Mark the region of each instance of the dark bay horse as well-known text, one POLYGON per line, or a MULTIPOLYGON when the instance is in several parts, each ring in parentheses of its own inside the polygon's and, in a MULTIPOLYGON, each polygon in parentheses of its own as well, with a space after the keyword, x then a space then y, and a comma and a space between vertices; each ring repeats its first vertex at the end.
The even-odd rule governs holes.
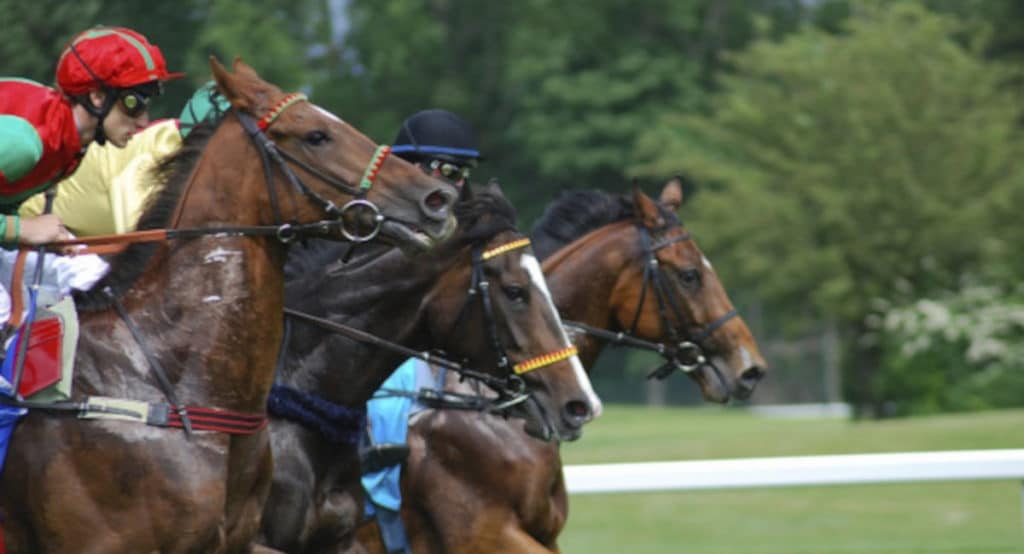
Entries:
MULTIPOLYGON (((515 228, 515 212, 495 185, 455 204, 459 225, 453 237, 429 253, 410 259, 386 252, 365 252, 347 263, 345 245, 321 244, 306 252, 296 250, 288 268, 294 276, 286 285, 287 306, 350 325, 416 350, 443 349, 448 356, 504 378, 516 364, 567 348, 569 343, 542 276, 541 269, 523 235, 515 228), (482 276, 490 284, 485 288, 472 286, 482 276), (500 357, 504 354, 511 360, 503 369, 500 357), (490 301, 491 310, 484 309, 483 295, 490 301)), ((263 516, 264 543, 289 552, 337 552, 349 546, 364 507, 357 450, 351 440, 328 436, 320 423, 273 416, 271 430, 275 462, 274 483, 263 516)), ((406 356, 343 336, 295 319, 278 381, 282 385, 354 411, 360 409, 406 356)), ((526 430, 536 436, 572 440, 580 435, 580 426, 601 409, 580 363, 574 355, 520 375, 532 392, 529 404, 547 416, 540 421, 529 414, 526 430)))
MULTIPOLYGON (((568 195, 548 209, 532 235, 539 253, 551 254, 544 261, 545 274, 562 316, 590 327, 633 336, 634 340, 663 343, 667 357, 682 357, 671 365, 686 367, 709 401, 723 402, 731 396, 746 398, 764 373, 765 363, 745 323, 737 316, 712 267, 673 212, 637 191, 631 197, 594 192, 579 192, 568 195), (704 355, 706 362, 698 365, 688 358, 704 355)), ((558 551, 557 540, 569 512, 558 445, 530 439, 516 422, 493 417, 470 417, 458 412, 436 410, 423 413, 409 427, 411 453, 402 475, 402 515, 413 551, 418 554, 496 552, 539 553, 558 551)), ((607 340, 576 335, 581 357, 589 369, 607 340)), ((358 540, 369 552, 384 552, 376 525, 372 521, 359 529, 358 540)))
POLYGON ((337 228, 341 218, 372 216, 376 206, 387 223, 380 229, 397 244, 427 246, 445 237, 453 228, 454 189, 387 153, 351 126, 297 94, 285 94, 237 59, 232 73, 211 58, 214 80, 234 109, 215 129, 190 134, 180 151, 163 165, 168 174, 162 191, 140 221, 140 229, 169 229, 170 242, 131 246, 113 261, 111 273, 77 301, 82 312, 72 399, 63 405, 31 409, 15 430, 7 464, 0 479, 0 510, 7 553, 230 553, 250 551, 270 482, 271 461, 265 409, 281 338, 286 240, 312 233, 338 239, 357 228, 337 228), (357 195, 363 197, 354 211, 340 207, 357 195))

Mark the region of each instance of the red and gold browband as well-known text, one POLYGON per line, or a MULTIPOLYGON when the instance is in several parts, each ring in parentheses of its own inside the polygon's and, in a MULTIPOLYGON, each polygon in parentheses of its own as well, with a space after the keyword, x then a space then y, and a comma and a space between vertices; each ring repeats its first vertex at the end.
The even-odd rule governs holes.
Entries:
POLYGON ((521 374, 565 360, 578 354, 577 346, 569 346, 569 347, 549 353, 545 354, 518 363, 513 367, 515 374, 521 374))
POLYGON ((484 251, 481 255, 481 259, 486 260, 513 250, 525 247, 530 245, 530 238, 521 238, 497 247, 484 251))
POLYGON ((384 161, 392 151, 391 147, 387 145, 379 145, 373 157, 365 170, 360 183, 360 188, 365 191, 371 188, 384 161))
POLYGON ((260 130, 266 130, 283 111, 293 104, 298 102, 307 100, 306 94, 301 93, 291 93, 282 98, 275 106, 268 111, 268 113, 258 120, 257 124, 260 130))

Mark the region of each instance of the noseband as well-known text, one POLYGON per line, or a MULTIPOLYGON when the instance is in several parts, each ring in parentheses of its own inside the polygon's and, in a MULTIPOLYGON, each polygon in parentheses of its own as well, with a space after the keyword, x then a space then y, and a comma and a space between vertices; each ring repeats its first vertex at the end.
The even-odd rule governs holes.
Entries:
POLYGON ((270 201, 276 224, 281 226, 277 237, 283 242, 291 242, 300 236, 299 229, 290 224, 280 225, 284 222, 277 197, 272 162, 277 166, 291 185, 303 195, 319 206, 331 220, 325 221, 316 228, 322 233, 332 227, 339 227, 344 237, 353 242, 368 242, 377 236, 386 217, 376 205, 365 199, 381 167, 392 150, 386 145, 379 146, 364 171, 358 188, 338 179, 327 175, 322 171, 304 162, 285 150, 279 148, 275 142, 266 135, 265 130, 289 107, 301 101, 308 101, 304 94, 293 93, 286 96, 258 120, 243 112, 234 110, 241 124, 256 146, 262 161, 270 201), (289 163, 297 166, 333 188, 355 197, 340 208, 313 191, 291 170, 289 163), (357 211, 363 212, 374 225, 368 233, 347 229, 344 216, 348 213, 357 211))
POLYGON ((674 243, 692 239, 688 232, 654 242, 648 229, 639 225, 637 227, 644 253, 644 265, 643 282, 638 303, 628 331, 616 333, 577 322, 565 321, 567 325, 578 328, 591 335, 611 342, 656 352, 665 359, 666 363, 654 370, 649 376, 664 379, 676 369, 689 373, 709 363, 704 353, 704 342, 715 332, 738 314, 735 309, 730 310, 706 326, 693 328, 688 332, 682 332, 686 327, 684 314, 671 291, 671 286, 661 267, 656 255, 657 251, 674 243), (665 332, 664 337, 667 343, 655 343, 638 338, 635 334, 649 288, 654 291, 660 321, 665 332))

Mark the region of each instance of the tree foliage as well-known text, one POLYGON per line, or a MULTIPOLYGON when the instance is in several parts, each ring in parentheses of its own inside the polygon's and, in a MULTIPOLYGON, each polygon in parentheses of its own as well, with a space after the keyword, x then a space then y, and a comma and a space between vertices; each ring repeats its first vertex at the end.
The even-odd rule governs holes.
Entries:
POLYGON ((56 58, 72 34, 95 24, 125 25, 141 31, 163 49, 170 68, 190 73, 154 104, 153 116, 176 115, 194 87, 207 80, 210 54, 228 63, 238 55, 285 89, 300 90, 381 142, 393 139, 403 118, 423 108, 440 107, 460 113, 477 128, 486 158, 473 180, 497 176, 518 209, 523 229, 562 188, 624 189, 633 177, 654 186, 673 174, 683 174, 690 203, 682 213, 739 304, 759 303, 765 337, 815 329, 824 318, 839 322, 845 341, 848 392, 854 401, 881 404, 897 396, 916 406, 952 404, 906 396, 926 359, 965 369, 962 345, 945 344, 907 359, 877 324, 893 310, 913 309, 921 299, 946 301, 977 285, 1010 291, 1024 271, 1024 259, 1015 254, 1024 232, 1016 207, 1024 205, 1019 68, 1024 61, 1024 4, 1016 0, 591 0, 587 2, 468 0, 191 0, 142 3, 123 0, 1 0, 3 41, 0 45, 0 74, 51 82, 56 58))
POLYGON ((863 341, 864 322, 879 299, 893 298, 895 289, 920 298, 956 286, 964 277, 988 275, 1010 246, 1003 225, 1012 225, 1019 234, 1021 223, 993 218, 1024 186, 1024 168, 1019 164, 1024 146, 1018 123, 1022 114, 1016 92, 1006 87, 1010 72, 955 40, 963 28, 952 18, 929 12, 915 3, 862 3, 837 35, 807 27, 781 41, 761 40, 734 58, 736 72, 722 78, 723 92, 713 99, 714 113, 708 116, 673 114, 643 137, 641 151, 650 159, 636 170, 652 176, 684 171, 703 183, 692 219, 715 232, 703 240, 706 249, 721 253, 715 260, 742 287, 754 287, 777 313, 776 321, 798 318, 805 309, 841 320, 847 332, 847 352, 853 354, 849 368, 877 363, 863 341))

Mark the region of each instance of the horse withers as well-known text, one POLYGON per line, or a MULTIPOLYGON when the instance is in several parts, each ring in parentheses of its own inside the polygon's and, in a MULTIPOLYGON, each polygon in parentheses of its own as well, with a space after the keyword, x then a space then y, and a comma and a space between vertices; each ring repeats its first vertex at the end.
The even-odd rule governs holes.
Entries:
POLYGON ((6 466, 0 478, 0 520, 7 553, 230 553, 250 551, 270 482, 271 461, 265 409, 280 341, 286 242, 307 235, 364 240, 378 230, 393 242, 413 249, 431 246, 452 231, 454 189, 383 151, 357 130, 298 94, 285 94, 237 59, 232 72, 210 60, 218 89, 231 101, 232 111, 215 128, 191 133, 178 153, 166 162, 167 182, 140 222, 140 229, 168 229, 169 242, 132 246, 113 260, 111 272, 89 293, 76 299, 83 312, 71 401, 57 406, 34 406, 15 429, 6 466), (357 195, 360 203, 345 207, 357 195))
MULTIPOLYGON (((671 362, 670 368, 683 367, 699 385, 708 401, 723 402, 732 397, 747 398, 767 366, 742 318, 738 317, 713 268, 672 210, 678 206, 666 189, 659 204, 636 190, 631 196, 584 190, 567 194, 547 209, 532 236, 554 299, 563 317, 599 333, 592 335, 574 334, 583 362, 589 369, 605 345, 615 342, 644 346, 662 352, 671 362)), ((433 409, 420 415, 408 429, 412 453, 402 475, 402 516, 413 552, 454 554, 482 552, 557 553, 557 539, 568 517, 568 499, 557 445, 536 441, 523 432, 522 424, 500 418, 433 409)), ((358 540, 370 553, 384 552, 376 522, 369 522, 358 530, 358 540)))
MULTIPOLYGON (((287 284, 288 307, 351 326, 419 352, 441 348, 448 357, 501 382, 530 366, 538 366, 519 375, 532 392, 528 401, 513 405, 510 416, 529 418, 528 426, 537 436, 571 439, 580 435, 581 425, 600 411, 600 405, 574 356, 552 356, 553 363, 543 365, 543 356, 564 351, 569 346, 543 281, 537 278, 539 267, 523 234, 516 230, 514 211, 497 186, 490 186, 455 204, 460 226, 451 240, 412 261, 392 252, 368 249, 346 261, 347 249, 340 244, 312 244, 309 250, 295 250, 288 266, 293 277, 287 284)), ((336 552, 349 546, 364 507, 355 434, 361 429, 343 422, 324 427, 307 417, 283 415, 272 418, 271 429, 275 458, 274 485, 262 519, 265 543, 289 552, 336 552), (347 437, 335 432, 343 428, 349 432, 347 437)), ((299 393, 310 404, 337 406, 321 410, 323 414, 358 411, 407 355, 371 342, 363 342, 302 320, 294 320, 278 383, 299 393)), ((495 397, 480 386, 484 410, 495 397)), ((470 377, 466 382, 472 393, 479 381, 470 377)), ((452 371, 446 381, 457 382, 460 376, 452 371)), ((468 417, 485 417, 478 410, 468 417)))

